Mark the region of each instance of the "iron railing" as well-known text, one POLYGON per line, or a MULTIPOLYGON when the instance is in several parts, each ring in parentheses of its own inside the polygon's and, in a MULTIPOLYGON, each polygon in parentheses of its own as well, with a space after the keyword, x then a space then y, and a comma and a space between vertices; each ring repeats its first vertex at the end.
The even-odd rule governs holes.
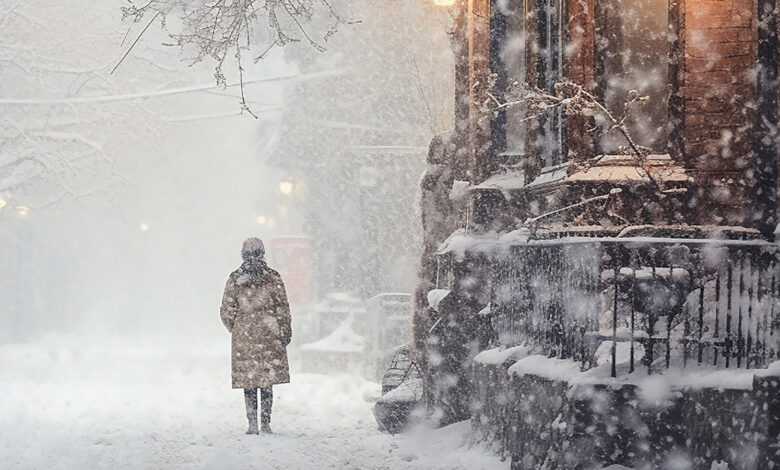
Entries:
POLYGON ((540 354, 579 361, 583 371, 610 361, 612 376, 632 372, 641 365, 649 372, 674 365, 684 367, 692 363, 707 364, 717 367, 760 368, 780 357, 778 279, 778 245, 759 240, 730 240, 649 238, 568 238, 532 241, 513 247, 511 255, 493 262, 492 302, 499 342, 505 346, 525 344, 540 354))

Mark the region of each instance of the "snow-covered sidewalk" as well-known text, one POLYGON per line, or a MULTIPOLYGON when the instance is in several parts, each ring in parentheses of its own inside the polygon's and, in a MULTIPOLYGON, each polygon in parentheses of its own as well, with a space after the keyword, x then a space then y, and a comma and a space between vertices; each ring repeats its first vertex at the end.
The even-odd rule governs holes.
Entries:
POLYGON ((241 390, 230 390, 228 344, 213 344, 206 347, 135 342, 117 339, 98 346, 76 338, 51 337, 36 343, 0 345, 0 468, 61 469, 187 468, 242 469, 509 469, 509 465, 478 446, 469 446, 469 423, 461 423, 439 430, 418 430, 394 438, 378 432, 370 410, 378 392, 378 386, 359 377, 293 373, 292 384, 276 387, 272 436, 248 436, 243 433, 246 427, 241 390))

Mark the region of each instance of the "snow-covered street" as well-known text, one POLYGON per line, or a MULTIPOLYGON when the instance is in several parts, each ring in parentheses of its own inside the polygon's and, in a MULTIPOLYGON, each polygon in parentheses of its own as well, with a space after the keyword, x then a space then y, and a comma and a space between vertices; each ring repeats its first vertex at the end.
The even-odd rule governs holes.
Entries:
POLYGON ((0 470, 262 470, 780 470, 780 0, 65 0, 8 0, 0 12, 0 470))
POLYGON ((378 432, 370 409, 380 387, 359 377, 294 373, 291 384, 276 387, 273 421, 274 436, 246 436, 242 391, 230 389, 229 344, 220 342, 208 344, 137 341, 116 338, 95 344, 78 337, 49 336, 34 343, 0 345, 0 469, 49 469, 202 468, 315 469, 322 468, 355 469, 509 469, 509 462, 502 462, 487 451, 469 444, 469 423, 463 422, 438 431, 422 429, 396 437, 378 432))

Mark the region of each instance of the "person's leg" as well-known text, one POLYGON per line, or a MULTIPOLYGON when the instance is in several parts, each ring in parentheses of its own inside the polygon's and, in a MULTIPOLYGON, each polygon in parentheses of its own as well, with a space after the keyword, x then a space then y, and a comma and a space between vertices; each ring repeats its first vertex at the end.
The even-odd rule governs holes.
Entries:
POLYGON ((270 427, 271 415, 273 401, 273 397, 272 386, 260 388, 261 400, 261 419, 262 431, 266 433, 270 433, 271 431, 270 427))
POLYGON ((247 434, 259 434, 258 425, 258 410, 257 389, 244 389, 246 412, 249 425, 247 432, 247 434))

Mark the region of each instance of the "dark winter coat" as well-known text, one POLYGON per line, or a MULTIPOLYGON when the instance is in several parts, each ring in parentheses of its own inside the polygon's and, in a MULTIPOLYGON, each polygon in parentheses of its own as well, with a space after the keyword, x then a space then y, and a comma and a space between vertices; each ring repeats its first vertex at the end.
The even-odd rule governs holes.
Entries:
POLYGON ((288 383, 290 379, 286 346, 291 342, 291 317, 285 289, 280 275, 261 260, 250 260, 244 262, 241 267, 230 275, 225 288, 220 314, 223 323, 232 335, 232 388, 251 388, 266 387, 275 384, 288 383))

